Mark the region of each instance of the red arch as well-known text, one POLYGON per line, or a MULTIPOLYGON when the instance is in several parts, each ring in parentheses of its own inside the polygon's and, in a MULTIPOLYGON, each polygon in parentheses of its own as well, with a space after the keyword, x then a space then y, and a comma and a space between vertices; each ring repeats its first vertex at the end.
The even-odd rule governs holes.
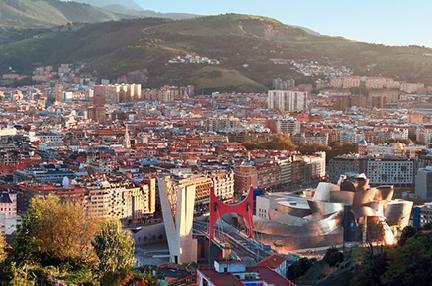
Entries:
POLYGON ((253 202, 254 188, 251 186, 246 198, 242 201, 236 204, 228 205, 219 200, 214 192, 214 187, 211 188, 210 197, 210 206, 209 231, 209 235, 210 239, 214 239, 214 228, 216 221, 220 218, 225 214, 231 213, 235 213, 243 217, 246 222, 248 226, 249 232, 249 237, 253 239, 254 235, 253 220, 253 202))

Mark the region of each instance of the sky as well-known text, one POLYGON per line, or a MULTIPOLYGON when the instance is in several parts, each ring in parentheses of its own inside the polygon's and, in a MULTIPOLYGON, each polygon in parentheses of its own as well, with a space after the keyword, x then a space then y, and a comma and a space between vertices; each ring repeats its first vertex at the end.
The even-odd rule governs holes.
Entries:
POLYGON ((432 1, 427 0, 291 0, 134 0, 144 8, 161 12, 181 12, 205 15, 215 15, 225 13, 240 13, 267 16, 277 19, 286 24, 297 25, 305 27, 326 35, 341 36, 355 40, 392 45, 408 45, 412 44, 432 47, 432 1))

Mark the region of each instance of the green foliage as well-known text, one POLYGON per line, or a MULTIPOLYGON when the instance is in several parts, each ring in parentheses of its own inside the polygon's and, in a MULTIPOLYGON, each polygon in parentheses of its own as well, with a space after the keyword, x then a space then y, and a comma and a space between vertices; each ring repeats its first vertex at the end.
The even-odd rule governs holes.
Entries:
POLYGON ((388 261, 386 253, 375 254, 371 246, 369 251, 365 252, 364 256, 362 260, 361 266, 352 273, 353 275, 349 285, 354 286, 361 286, 365 285, 372 286, 382 286, 381 277, 386 271, 388 267, 388 261))
POLYGON ((235 89, 239 91, 248 92, 259 91, 263 92, 267 89, 264 85, 260 84, 253 80, 243 75, 243 74, 236 70, 208 66, 201 69, 199 74, 194 82, 197 86, 198 89, 205 89, 210 92, 211 91, 218 91, 231 90, 235 89))
POLYGON ((432 234, 429 232, 418 232, 414 235, 411 229, 406 229, 404 236, 404 243, 400 243, 395 247, 380 253, 374 253, 371 246, 370 251, 366 253, 359 268, 352 272, 353 276, 349 285, 356 286, 364 285, 381 286, 390 286, 395 285, 402 286, 429 285, 432 280, 432 273, 429 269, 432 262, 432 234))
POLYGON ((336 266, 338 264, 344 261, 344 254, 336 248, 334 247, 332 247, 327 250, 325 255, 323 259, 330 267, 336 266))
POLYGON ((326 152, 326 159, 329 160, 337 156, 345 154, 353 153, 357 153, 358 151, 358 144, 346 143, 343 144, 337 143, 330 145, 331 149, 330 150, 326 152))
POLYGON ((133 266, 135 262, 134 255, 134 242, 129 232, 123 230, 120 221, 116 220, 109 220, 104 222, 100 231, 96 236, 93 243, 96 253, 99 259, 99 269, 101 273, 112 272, 123 270, 129 271, 133 266))
POLYGON ((49 196, 45 198, 33 198, 31 208, 24 214, 22 223, 17 232, 11 245, 11 250, 4 262, 0 264, 0 285, 55 285, 59 284, 68 285, 121 285, 125 282, 142 281, 153 277, 131 272, 134 262, 134 242, 129 232, 123 231, 121 223, 117 220, 108 220, 102 224, 98 221, 84 215, 82 206, 62 203, 54 196, 49 196))
POLYGON ((383 285, 398 285, 402 286, 415 285, 430 285, 430 281, 432 281, 432 273, 429 268, 432 262, 432 234, 418 234, 408 239, 403 245, 389 251, 389 265, 388 269, 381 278, 383 285))
POLYGON ((243 143, 246 149, 251 150, 261 149, 266 150, 287 150, 292 151, 296 150, 296 145, 292 143, 291 139, 286 135, 278 135, 273 137, 271 141, 267 142, 247 142, 243 143))
POLYGON ((390 139, 385 142, 390 144, 393 143, 411 144, 412 144, 412 141, 409 139, 390 139))
POLYGON ((432 77, 429 71, 432 66, 432 58, 423 56, 431 50, 419 47, 391 47, 363 43, 337 38, 317 35, 299 28, 288 26, 271 19, 245 15, 230 14, 175 21, 160 19, 137 19, 86 25, 73 25, 58 31, 48 31, 38 34, 38 39, 30 36, 25 39, 18 37, 14 41, 0 46, 0 72, 5 72, 10 65, 19 72, 30 74, 36 64, 84 63, 86 67, 84 71, 104 78, 115 79, 134 71, 144 71, 147 77, 138 81, 154 87, 166 84, 195 84, 202 90, 251 90, 262 91, 264 86, 270 87, 272 79, 278 77, 293 78, 300 82, 311 82, 311 80, 293 70, 291 65, 275 65, 270 62, 270 58, 284 58, 298 60, 315 60, 336 65, 345 65, 353 67, 356 73, 370 75, 379 74, 409 81, 432 83, 432 77), (174 56, 189 54, 212 57, 221 60, 221 65, 209 69, 221 69, 217 76, 202 65, 170 65, 166 62, 174 56), (226 78, 228 84, 220 85, 226 78))
POLYGON ((17 231, 6 259, 0 268, 0 276, 3 281, 9 282, 13 285, 51 285, 57 281, 65 281, 69 285, 91 285, 95 279, 93 270, 98 264, 97 257, 93 250, 91 242, 98 228, 98 222, 85 216, 82 207, 69 204, 62 204, 56 196, 49 196, 45 198, 33 198, 31 208, 24 214, 22 222, 17 231))
POLYGON ((305 257, 303 257, 296 261, 288 267, 287 271, 287 275, 288 279, 293 280, 294 280, 305 274, 309 268, 313 267, 312 266, 316 261, 313 259, 309 259, 305 257))
POLYGON ((417 232, 415 228, 411 226, 406 226, 402 231, 402 232, 398 241, 398 244, 402 246, 405 244, 405 243, 409 238, 414 236, 417 232))
POLYGON ((333 149, 329 146, 324 144, 315 143, 313 144, 305 144, 298 147, 298 151, 302 152, 300 153, 304 153, 308 154, 317 152, 322 151, 328 152, 329 151, 333 149))
POLYGON ((4 237, 1 233, 0 235, 0 263, 5 259, 6 255, 6 247, 7 245, 4 237))
POLYGON ((93 23, 120 19, 120 17, 113 13, 106 10, 74 2, 66 2, 55 0, 41 0, 37 1, 27 0, 16 0, 12 1, 0 1, 0 7, 2 14, 0 20, 0 27, 29 28, 34 28, 49 27, 68 24, 74 22, 84 22, 93 23))

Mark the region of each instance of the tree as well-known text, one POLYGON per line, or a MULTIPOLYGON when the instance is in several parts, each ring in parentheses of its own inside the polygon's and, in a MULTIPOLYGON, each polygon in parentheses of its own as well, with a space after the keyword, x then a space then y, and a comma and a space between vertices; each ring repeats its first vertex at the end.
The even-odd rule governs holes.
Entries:
POLYGON ((99 260, 99 269, 102 273, 122 271, 131 269, 135 263, 134 254, 134 242, 129 232, 123 230, 120 221, 116 220, 108 220, 102 224, 101 230, 97 234, 94 240, 93 245, 99 260))
POLYGON ((417 232, 415 228, 411 226, 406 226, 402 231, 402 232, 398 241, 398 245, 399 245, 403 246, 405 243, 409 238, 414 236, 417 232))
POLYGON ((343 262, 344 258, 344 257, 343 253, 336 248, 334 247, 332 247, 327 250, 325 255, 323 259, 331 268, 339 263, 343 262))
POLYGON ((4 236, 0 234, 0 263, 5 259, 6 255, 6 249, 5 251, 6 246, 6 242, 4 236))
POLYGON ((311 144, 304 144, 299 147, 299 151, 302 153, 310 154, 311 153, 315 153, 320 151, 329 152, 331 149, 331 147, 325 144, 315 143, 311 144))
POLYGON ((31 207, 24 216, 22 224, 18 231, 15 243, 13 245, 12 258, 18 265, 28 262, 38 262, 41 260, 52 260, 60 262, 72 262, 77 264, 81 263, 95 265, 97 264, 97 258, 92 247, 91 242, 99 227, 99 223, 93 219, 89 219, 85 214, 81 206, 68 203, 62 204, 58 197, 50 195, 45 198, 33 198, 31 202, 31 207))
POLYGON ((287 270, 287 275, 288 279, 293 280, 294 280, 305 274, 308 269, 314 264, 315 260, 306 258, 307 257, 303 257, 301 258, 290 265, 287 270))
POLYGON ((432 281, 432 273, 429 268, 432 263, 432 234, 420 234, 415 235, 407 240, 402 246, 399 246, 389 251, 389 266, 387 270, 381 278, 383 285, 402 285, 400 286, 409 285, 430 285, 430 281, 432 281))
POLYGON ((360 267, 354 271, 350 284, 352 286, 361 286, 365 285, 372 286, 382 286, 381 277, 386 271, 388 267, 388 261, 386 253, 374 254, 372 245, 371 244, 369 250, 364 255, 360 267))

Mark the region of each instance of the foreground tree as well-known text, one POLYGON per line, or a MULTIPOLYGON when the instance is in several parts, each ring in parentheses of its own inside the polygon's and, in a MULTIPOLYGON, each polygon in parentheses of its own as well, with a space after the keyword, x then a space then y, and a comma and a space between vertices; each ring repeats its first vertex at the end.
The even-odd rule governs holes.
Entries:
POLYGON ((86 216, 81 206, 76 206, 68 203, 64 204, 60 203, 59 198, 53 196, 49 196, 44 199, 32 199, 32 206, 29 212, 26 223, 26 228, 30 231, 30 235, 34 238, 36 245, 36 251, 41 254, 58 260, 88 263, 97 263, 97 259, 92 247, 91 242, 99 228, 98 222, 86 216))
POLYGON ((0 234, 0 263, 5 259, 6 255, 6 249, 5 251, 6 246, 6 242, 4 236, 0 234))
POLYGON ((405 243, 409 238, 414 236, 417 232, 417 231, 414 227, 410 226, 406 226, 402 231, 401 235, 398 241, 398 245, 403 246, 405 243))
POLYGON ((389 251, 389 265, 388 269, 381 278, 383 285, 398 285, 402 286, 407 285, 407 286, 422 285, 431 285, 432 277, 432 273, 430 270, 430 266, 432 263, 432 236, 429 232, 428 234, 417 234, 412 237, 407 239, 404 244, 389 251))
POLYGON ((6 285, 48 285, 53 281, 63 281, 68 285, 92 285, 95 279, 93 272, 99 264, 91 242, 100 227, 98 222, 86 216, 81 206, 66 203, 62 204, 56 196, 50 196, 46 198, 34 198, 31 203, 31 208, 24 214, 22 223, 17 232, 11 245, 11 249, 4 263, 0 267, 0 282, 6 285))
POLYGON ((313 267, 312 266, 316 261, 313 259, 309 259, 305 257, 301 258, 290 265, 287 270, 287 275, 288 279, 293 280, 294 280, 305 274, 309 268, 313 267))
POLYGON ((381 277, 386 271, 388 267, 388 261, 386 253, 374 254, 374 250, 371 243, 368 250, 368 251, 364 253, 362 261, 360 267, 353 272, 353 275, 349 285, 354 286, 361 286, 365 285, 374 286, 379 286, 383 285, 381 282, 381 277))
POLYGON ((133 267, 135 262, 134 255, 134 242, 129 232, 123 230, 120 221, 116 220, 108 220, 102 224, 101 230, 97 234, 93 242, 94 248, 99 259, 99 269, 102 273, 122 271, 128 271, 133 267))
POLYGON ((334 247, 332 247, 327 250, 325 255, 323 259, 330 267, 332 267, 344 261, 344 254, 336 248, 334 247))

